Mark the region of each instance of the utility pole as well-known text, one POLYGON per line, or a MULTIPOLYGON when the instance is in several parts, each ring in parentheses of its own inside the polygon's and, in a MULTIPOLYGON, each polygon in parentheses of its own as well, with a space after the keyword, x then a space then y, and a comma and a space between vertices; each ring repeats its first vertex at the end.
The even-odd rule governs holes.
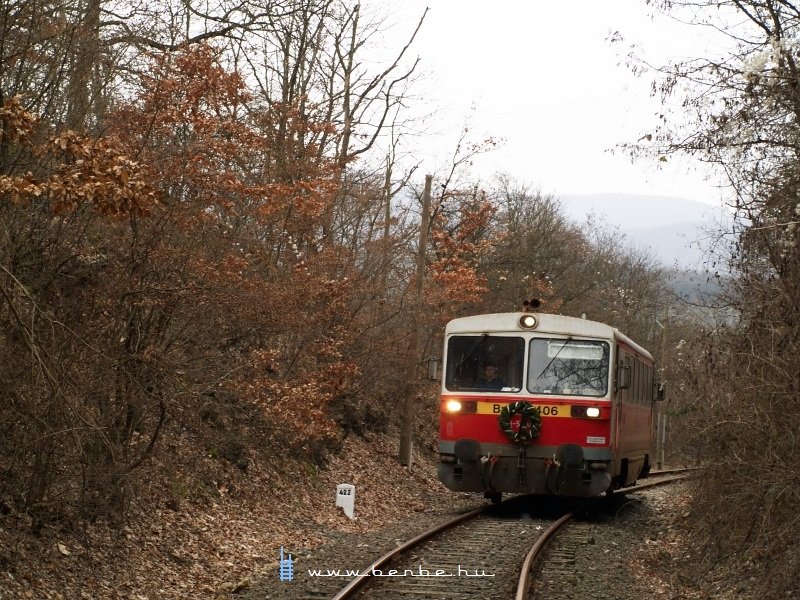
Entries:
MULTIPOLYGON (((656 403, 657 422, 656 423, 656 467, 659 469, 663 468, 665 464, 666 433, 668 416, 663 401, 656 403)), ((666 316, 664 319, 666 325, 662 324, 656 318, 656 322, 661 328, 661 347, 660 358, 661 362, 660 375, 660 384, 666 388, 667 384, 666 377, 667 351, 667 340, 671 306, 667 305, 666 316)))
POLYGON ((389 262, 389 256, 391 245, 391 225, 392 191, 392 167, 391 156, 387 154, 386 161, 386 168, 384 186, 384 221, 383 242, 382 273, 381 280, 382 284, 381 288, 386 295, 390 260, 389 262))
POLYGON ((413 428, 414 404, 417 388, 422 301, 426 259, 426 254, 431 197, 432 175, 426 175, 425 181, 416 269, 416 292, 410 346, 407 359, 406 390, 401 431, 399 455, 400 463, 411 469, 413 443, 412 438, 413 428))

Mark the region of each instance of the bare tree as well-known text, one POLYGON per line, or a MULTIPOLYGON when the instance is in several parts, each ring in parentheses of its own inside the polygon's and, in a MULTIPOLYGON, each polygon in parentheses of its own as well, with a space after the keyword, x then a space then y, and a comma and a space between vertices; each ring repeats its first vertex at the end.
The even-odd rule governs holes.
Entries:
POLYGON ((698 454, 707 458, 707 476, 697 491, 706 509, 698 513, 697 531, 702 532, 703 566, 711 559, 748 557, 760 571, 781 575, 759 578, 761 597, 784 598, 800 576, 800 564, 795 560, 800 523, 796 516, 798 481, 796 433, 800 420, 797 409, 800 329, 800 255, 798 245, 800 170, 800 77, 796 52, 800 39, 800 10, 794 3, 781 0, 715 2, 657 2, 658 7, 723 39, 724 53, 664 66, 653 91, 680 101, 678 114, 666 112, 659 125, 642 139, 667 161, 672 153, 687 153, 715 165, 728 178, 732 206, 738 215, 738 236, 731 241, 728 265, 731 273, 724 300, 734 316, 706 328, 680 355, 685 399, 679 408, 692 416, 684 425, 693 433, 698 454))

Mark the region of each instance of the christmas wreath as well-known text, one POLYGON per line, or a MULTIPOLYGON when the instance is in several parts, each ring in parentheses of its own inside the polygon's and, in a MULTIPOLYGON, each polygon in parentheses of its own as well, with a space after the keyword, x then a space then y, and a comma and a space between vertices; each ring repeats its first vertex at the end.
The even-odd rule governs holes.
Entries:
POLYGON ((528 444, 540 434, 541 426, 540 409, 525 401, 517 401, 504 406, 501 409, 498 420, 500 428, 511 441, 517 444, 522 445, 528 444))

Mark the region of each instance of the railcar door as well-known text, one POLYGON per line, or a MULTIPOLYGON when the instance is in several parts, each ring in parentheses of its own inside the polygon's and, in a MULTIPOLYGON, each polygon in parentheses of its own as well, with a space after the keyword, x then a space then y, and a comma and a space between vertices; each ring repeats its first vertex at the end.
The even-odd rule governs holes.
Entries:
POLYGON ((622 441, 624 437, 624 409, 629 391, 629 378, 626 371, 629 367, 627 353, 617 344, 616 349, 615 379, 612 406, 613 413, 612 424, 612 450, 614 458, 613 465, 613 478, 624 476, 622 459, 623 453, 622 441))
POLYGON ((617 392, 615 399, 616 409, 616 451, 615 458, 616 472, 620 485, 630 485, 635 482, 644 467, 650 448, 652 404, 646 392, 646 365, 633 353, 623 346, 617 346, 618 379, 617 392))

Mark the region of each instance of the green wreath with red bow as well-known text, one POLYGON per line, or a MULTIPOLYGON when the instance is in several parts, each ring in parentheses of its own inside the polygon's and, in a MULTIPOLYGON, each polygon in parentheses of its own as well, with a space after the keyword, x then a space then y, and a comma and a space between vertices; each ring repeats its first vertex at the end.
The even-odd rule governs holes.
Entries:
POLYGON ((516 401, 502 407, 498 419, 499 426, 511 442, 520 445, 526 445, 539 436, 541 429, 541 413, 540 408, 525 401, 516 401))

